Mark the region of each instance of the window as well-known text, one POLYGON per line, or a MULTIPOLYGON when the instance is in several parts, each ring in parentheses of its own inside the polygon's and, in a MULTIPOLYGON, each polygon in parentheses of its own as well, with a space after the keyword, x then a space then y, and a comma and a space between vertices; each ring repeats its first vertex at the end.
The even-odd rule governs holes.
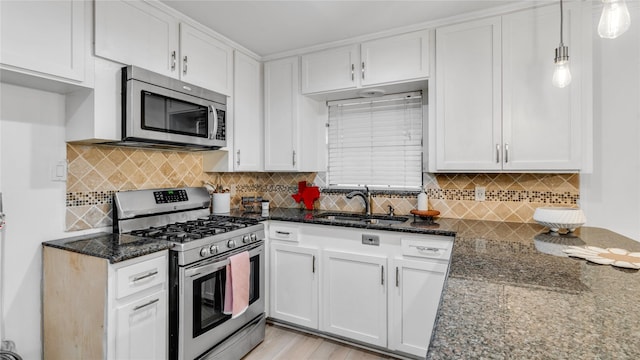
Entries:
POLYGON ((354 99, 329 102, 328 157, 328 186, 358 186, 367 185, 371 187, 396 188, 420 188, 422 183, 422 95, 418 92, 382 96, 374 99, 354 99))

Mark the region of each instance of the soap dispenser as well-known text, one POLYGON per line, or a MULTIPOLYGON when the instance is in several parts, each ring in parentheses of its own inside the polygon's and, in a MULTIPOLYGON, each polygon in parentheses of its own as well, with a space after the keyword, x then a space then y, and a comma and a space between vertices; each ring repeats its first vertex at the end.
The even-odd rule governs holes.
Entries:
POLYGON ((417 210, 425 211, 428 210, 428 199, 427 195, 424 190, 425 189, 421 189, 421 190, 417 197, 417 210))

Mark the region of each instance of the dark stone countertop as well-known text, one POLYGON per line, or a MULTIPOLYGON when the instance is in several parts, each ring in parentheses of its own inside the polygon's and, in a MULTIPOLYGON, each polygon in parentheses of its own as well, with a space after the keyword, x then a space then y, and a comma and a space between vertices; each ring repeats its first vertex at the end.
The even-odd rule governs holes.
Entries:
POLYGON ((171 243, 167 241, 163 240, 144 238, 124 234, 123 235, 103 232, 101 233, 91 234, 78 236, 43 242, 43 246, 48 246, 92 256, 106 259, 111 263, 115 263, 171 248, 171 243))
MULTIPOLYGON (((322 217, 322 214, 330 213, 335 214, 362 215, 362 213, 339 212, 320 210, 306 210, 287 208, 276 208, 270 210, 268 216, 264 216, 260 213, 246 213, 236 210, 232 210, 230 216, 247 217, 254 218, 260 220, 271 220, 307 223, 325 225, 331 225, 354 228, 359 228, 375 230, 384 230, 400 232, 417 233, 450 236, 455 236, 455 229, 458 227, 457 220, 449 219, 440 219, 435 223, 429 223, 423 220, 418 217, 415 223, 413 215, 399 215, 394 218, 404 217, 408 220, 403 223, 388 225, 377 224, 357 223, 332 220, 322 217)), ((392 217, 376 215, 383 219, 392 217)))
POLYGON ((444 289, 435 329, 427 356, 430 359, 640 359, 640 271, 590 263, 584 260, 567 257, 561 250, 568 245, 591 245, 603 248, 620 248, 632 251, 640 251, 640 243, 605 229, 582 226, 574 234, 554 235, 538 224, 448 219, 438 218, 435 225, 413 225, 413 215, 407 223, 389 226, 341 224, 316 217, 324 211, 310 211, 294 209, 271 209, 268 218, 254 214, 234 215, 276 220, 456 236, 448 276, 444 289))
POLYGON ((552 236, 542 225, 530 224, 459 220, 448 277, 443 294, 436 327, 427 358, 436 359, 640 359, 640 271, 594 264, 581 259, 569 258, 561 250, 568 245, 591 245, 603 248, 620 248, 632 251, 640 251, 640 243, 605 229, 582 226, 574 235, 552 236))

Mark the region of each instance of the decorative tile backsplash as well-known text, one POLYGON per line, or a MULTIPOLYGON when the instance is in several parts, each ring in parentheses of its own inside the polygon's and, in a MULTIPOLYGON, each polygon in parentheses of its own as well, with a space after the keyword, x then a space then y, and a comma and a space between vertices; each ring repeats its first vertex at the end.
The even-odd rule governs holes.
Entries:
MULTIPOLYGON (((231 208, 240 208, 242 196, 258 196, 271 201, 271 207, 301 207, 290 196, 297 192, 297 183, 302 180, 323 187, 325 183, 325 173, 207 173, 202 170, 202 153, 132 149, 120 147, 68 144, 67 149, 68 170, 66 202, 66 226, 68 231, 111 226, 113 192, 126 190, 186 186, 202 186, 204 182, 221 185, 231 190, 231 208)), ((579 174, 424 174, 424 185, 429 198, 429 208, 441 211, 441 217, 518 222, 533 222, 532 218, 535 208, 542 206, 576 206, 579 199, 579 174), (475 202, 475 186, 486 187, 485 202, 475 202)), ((396 215, 407 214, 416 207, 416 192, 373 192, 371 209, 375 213, 387 213, 389 205, 393 207, 396 215)), ((361 198, 346 199, 344 192, 322 191, 320 199, 315 203, 318 209, 337 211, 364 211, 361 198)))

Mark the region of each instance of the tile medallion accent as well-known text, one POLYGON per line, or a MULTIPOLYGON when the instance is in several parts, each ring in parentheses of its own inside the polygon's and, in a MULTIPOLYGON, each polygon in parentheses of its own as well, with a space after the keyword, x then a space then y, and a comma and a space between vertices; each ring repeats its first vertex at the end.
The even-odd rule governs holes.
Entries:
MULTIPOLYGON (((336 211, 364 211, 361 198, 346 199, 344 190, 326 189, 326 173, 207 173, 203 171, 201 153, 166 151, 91 145, 67 144, 68 169, 66 203, 66 227, 68 231, 111 226, 113 194, 117 191, 166 187, 201 186, 205 181, 228 188, 231 192, 231 208, 240 208, 242 196, 258 196, 271 201, 271 207, 301 207, 290 196, 297 192, 298 181, 305 181, 321 187, 322 193, 316 204, 317 209, 336 211)), ((531 223, 534 210, 540 206, 576 206, 579 199, 579 174, 432 174, 424 173, 423 181, 429 200, 429 208, 441 211, 441 217, 531 223), (474 202, 475 186, 484 186, 486 190, 486 202, 474 202)), ((396 215, 407 214, 416 206, 417 191, 372 191, 372 211, 376 213, 387 213, 389 205, 393 207, 396 215)))

